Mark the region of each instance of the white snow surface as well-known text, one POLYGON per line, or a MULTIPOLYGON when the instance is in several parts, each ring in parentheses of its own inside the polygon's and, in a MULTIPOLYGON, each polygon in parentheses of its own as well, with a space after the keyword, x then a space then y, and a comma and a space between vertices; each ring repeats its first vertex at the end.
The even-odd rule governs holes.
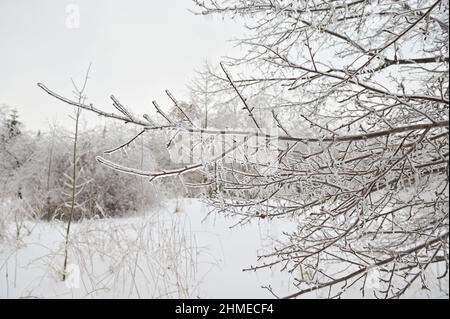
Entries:
POLYGON ((260 286, 270 285, 277 292, 287 294, 292 290, 289 274, 280 273, 278 269, 242 272, 242 269, 257 264, 257 252, 270 250, 271 238, 281 238, 283 231, 293 230, 295 226, 290 222, 261 220, 248 224, 231 228, 237 220, 214 214, 208 216, 208 207, 198 200, 182 199, 177 202, 170 202, 145 213, 131 217, 88 220, 72 224, 70 237, 68 271, 74 270, 65 282, 61 281, 63 264, 66 223, 61 222, 27 221, 22 225, 11 221, 6 228, 7 238, 0 243, 0 298, 272 298, 270 292, 260 286), (17 241, 17 227, 20 234, 17 241))
MULTIPOLYGON (((283 232, 295 231, 295 222, 279 219, 261 219, 230 228, 237 223, 238 219, 216 214, 208 215, 209 209, 207 205, 195 199, 179 199, 154 208, 145 213, 123 218, 96 219, 73 223, 70 234, 68 269, 70 276, 62 282, 62 276, 66 223, 58 221, 21 221, 15 214, 13 218, 0 217, 0 298, 249 298, 253 299, 274 297, 264 286, 269 286, 280 297, 296 292, 293 282, 294 277, 299 274, 282 272, 277 267, 243 272, 242 269, 259 264, 257 260, 258 254, 272 251, 274 240, 284 240, 283 232)), ((403 297, 412 298, 448 298, 448 274, 444 281, 435 281, 430 290, 417 287, 403 297)), ((304 296, 308 298, 326 298, 329 291, 325 289, 316 291, 304 296)), ((344 297, 362 298, 359 288, 356 284, 344 297)), ((443 273, 444 268, 438 266, 429 268, 432 276, 443 273)), ((364 298, 374 297, 368 292, 364 298)))

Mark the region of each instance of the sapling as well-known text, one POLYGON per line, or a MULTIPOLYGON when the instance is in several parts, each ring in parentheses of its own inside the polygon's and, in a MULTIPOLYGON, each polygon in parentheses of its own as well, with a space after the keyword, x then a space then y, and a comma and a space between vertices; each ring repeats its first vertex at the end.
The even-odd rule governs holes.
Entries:
MULTIPOLYGON (((77 171, 76 167, 77 157, 77 147, 79 124, 79 120, 81 112, 81 108, 76 108, 74 120, 75 120, 75 128, 73 148, 73 160, 72 183, 72 194, 71 201, 69 218, 66 230, 65 242, 64 257, 63 274, 62 279, 64 282, 66 278, 66 274, 68 255, 68 251, 69 237, 71 225, 73 219, 76 201, 77 187, 77 171)), ((81 89, 72 81, 74 87, 74 91, 78 101, 78 103, 84 103, 86 99, 85 92, 91 66, 90 64, 86 73, 85 79, 81 89)))

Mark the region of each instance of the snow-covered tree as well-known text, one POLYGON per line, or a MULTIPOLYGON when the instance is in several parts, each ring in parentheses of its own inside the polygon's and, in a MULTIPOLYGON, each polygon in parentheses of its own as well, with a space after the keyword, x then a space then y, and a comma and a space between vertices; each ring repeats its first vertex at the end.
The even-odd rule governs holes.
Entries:
MULTIPOLYGON (((196 1, 201 15, 221 14, 246 21, 249 35, 240 42, 247 49, 243 57, 230 59, 220 64, 220 71, 210 73, 222 86, 221 93, 231 95, 241 103, 240 115, 253 125, 230 130, 200 127, 191 121, 171 118, 154 102, 160 120, 135 116, 112 95, 113 104, 121 114, 107 113, 100 108, 72 101, 39 84, 43 90, 65 103, 142 127, 140 135, 162 130, 179 134, 193 134, 206 144, 210 137, 223 139, 224 150, 206 159, 196 157, 197 143, 188 144, 193 152, 189 162, 174 168, 149 171, 119 165, 104 158, 98 158, 99 162, 116 170, 154 180, 163 177, 174 176, 185 177, 194 172, 204 172, 208 184, 216 185, 208 200, 218 212, 239 215, 242 223, 259 218, 290 218, 298 222, 297 231, 290 234, 270 252, 260 256, 260 263, 249 270, 278 266, 293 274, 298 291, 287 297, 296 297, 318 290, 324 290, 328 297, 341 297, 352 287, 380 298, 396 298, 412 292, 436 290, 441 279, 448 283, 449 188, 448 171, 449 144, 448 1, 410 0, 406 1, 382 0, 293 1, 269 0, 223 0, 219 1, 196 1), (277 157, 262 161, 259 156, 250 156, 268 147, 275 140, 277 157), (260 114, 267 110, 278 131, 267 131, 260 114), (248 143, 256 137, 257 143, 248 143)), ((129 146, 136 136, 118 148, 129 146)), ((442 293, 449 295, 447 283, 442 293)))
POLYGON ((19 115, 17 110, 16 109, 12 109, 4 121, 4 133, 2 136, 3 139, 7 141, 21 134, 21 128, 22 124, 19 119, 19 115))

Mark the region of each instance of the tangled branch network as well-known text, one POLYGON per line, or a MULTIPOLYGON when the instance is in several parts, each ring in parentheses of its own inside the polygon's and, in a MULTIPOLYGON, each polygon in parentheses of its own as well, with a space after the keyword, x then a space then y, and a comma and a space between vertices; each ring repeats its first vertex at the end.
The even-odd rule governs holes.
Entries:
POLYGON ((209 74, 215 85, 214 94, 223 100, 240 102, 241 113, 251 125, 241 129, 217 129, 197 126, 183 105, 167 90, 167 96, 183 118, 174 118, 153 101, 159 119, 135 115, 112 95, 111 100, 119 113, 108 113, 99 108, 69 100, 39 83, 40 88, 58 100, 103 116, 141 127, 140 133, 105 153, 110 154, 131 144, 141 135, 161 130, 177 134, 200 134, 191 149, 207 140, 206 136, 230 137, 224 149, 207 160, 194 161, 185 165, 151 172, 122 166, 103 157, 98 158, 99 162, 113 169, 153 180, 170 176, 188 180, 194 173, 203 175, 202 183, 188 183, 189 187, 209 187, 208 200, 215 211, 235 215, 241 224, 253 219, 291 218, 298 228, 270 251, 259 256, 259 263, 246 270, 276 267, 291 272, 295 279, 296 292, 286 297, 293 298, 316 291, 326 291, 327 297, 342 297, 354 287, 364 295, 370 290, 377 298, 397 298, 414 291, 434 291, 444 281, 447 288, 440 292, 448 297, 449 169, 448 1, 341 0, 333 1, 222 0, 218 1, 195 1, 201 15, 227 15, 233 18, 244 17, 250 34, 239 42, 248 49, 244 57, 231 59, 209 74), (276 144, 276 156, 265 162, 250 156, 236 156, 246 144, 237 143, 238 137, 248 140, 255 136, 276 144), (259 115, 263 107, 251 102, 254 96, 271 96, 270 115, 277 131, 266 131, 259 115), (231 68, 245 70, 238 76, 232 76, 231 68))

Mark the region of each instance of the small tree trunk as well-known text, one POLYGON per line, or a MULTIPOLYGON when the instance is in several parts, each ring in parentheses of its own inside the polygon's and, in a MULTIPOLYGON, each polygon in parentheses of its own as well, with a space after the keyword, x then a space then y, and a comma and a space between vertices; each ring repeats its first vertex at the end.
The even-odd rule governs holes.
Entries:
POLYGON ((76 168, 77 150, 78 128, 79 123, 80 109, 77 109, 75 119, 75 134, 73 148, 73 161, 72 184, 72 192, 71 205, 69 219, 66 232, 65 251, 64 256, 63 275, 62 280, 65 281, 66 277, 66 272, 68 256, 68 249, 69 237, 70 229, 73 218, 75 206, 76 198, 76 168))

